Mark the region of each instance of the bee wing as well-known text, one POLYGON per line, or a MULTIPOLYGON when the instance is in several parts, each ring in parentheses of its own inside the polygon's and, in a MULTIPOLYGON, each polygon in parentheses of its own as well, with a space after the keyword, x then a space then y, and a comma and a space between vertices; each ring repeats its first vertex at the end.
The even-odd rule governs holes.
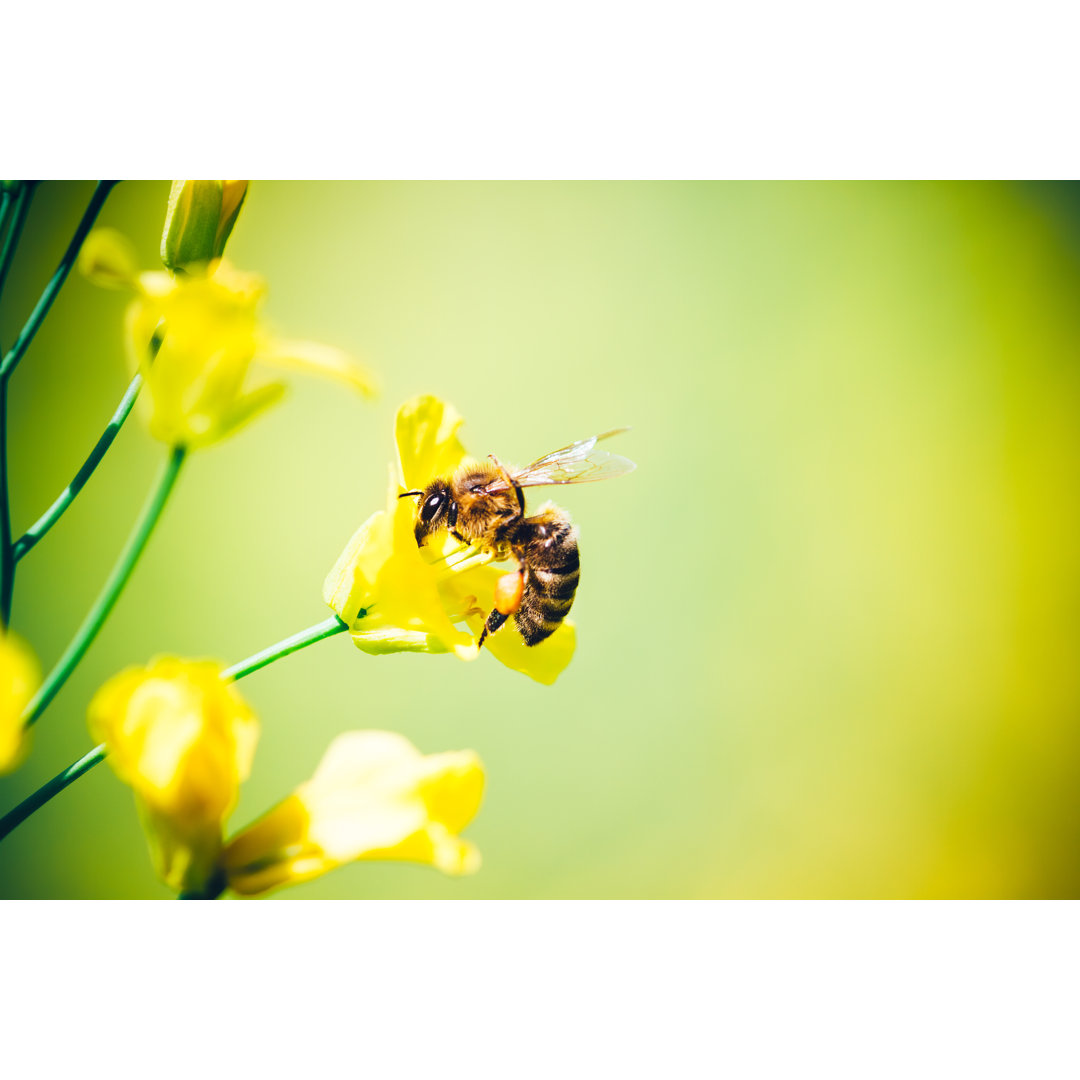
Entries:
MULTIPOLYGON (((544 456, 521 471, 511 474, 513 482, 521 487, 593 482, 622 475, 634 470, 637 464, 624 457, 594 448, 599 441, 630 429, 618 428, 569 445, 544 456)), ((484 489, 489 493, 505 490, 510 486, 504 479, 498 479, 484 489)))

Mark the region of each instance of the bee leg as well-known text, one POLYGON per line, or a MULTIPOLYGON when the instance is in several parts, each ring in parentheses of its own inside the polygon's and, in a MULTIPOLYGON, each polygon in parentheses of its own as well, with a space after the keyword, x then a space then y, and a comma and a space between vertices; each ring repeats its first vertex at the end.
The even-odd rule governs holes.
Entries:
POLYGON ((478 649, 481 645, 489 632, 493 633, 503 625, 509 616, 520 608, 524 589, 524 567, 503 575, 496 584, 495 595, 495 607, 488 616, 478 642, 478 649))
POLYGON ((509 616, 501 613, 497 610, 492 610, 487 619, 477 643, 478 650, 482 646, 485 639, 489 633, 493 633, 499 629, 505 622, 509 616))

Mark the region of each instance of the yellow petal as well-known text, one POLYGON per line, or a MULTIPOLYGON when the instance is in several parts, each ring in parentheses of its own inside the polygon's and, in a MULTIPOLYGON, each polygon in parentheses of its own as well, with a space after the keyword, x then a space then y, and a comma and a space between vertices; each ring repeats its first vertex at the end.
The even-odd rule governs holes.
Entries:
MULTIPOLYGON (((324 599, 348 625, 357 647, 372 654, 453 651, 460 659, 473 660, 480 654, 476 643, 486 616, 494 606, 495 583, 507 570, 485 565, 493 560, 495 552, 477 547, 465 549, 445 531, 419 549, 415 541, 416 502, 411 498, 399 498, 401 491, 392 479, 386 509, 370 517, 353 536, 324 583, 324 599), (454 625, 467 619, 471 635, 454 625)), ((450 475, 467 457, 456 433, 462 422, 454 408, 427 395, 405 403, 396 416, 396 436, 401 472, 410 489, 423 489, 436 475, 450 475)), ((490 638, 493 657, 543 684, 552 684, 572 658, 576 640, 572 625, 567 623, 541 645, 527 648, 512 623, 490 638)))
POLYGON ((473 638, 456 628, 442 605, 438 585, 438 573, 423 558, 413 536, 413 507, 411 501, 398 499, 396 483, 388 493, 389 509, 372 515, 352 537, 324 583, 323 598, 345 623, 349 623, 358 647, 373 646, 365 651, 389 652, 395 640, 403 647, 395 651, 419 651, 420 642, 427 642, 427 651, 454 651, 465 660, 476 656, 473 638), (363 636, 369 631, 388 631, 373 639, 363 636))
POLYGON ((0 773, 10 772, 20 764, 29 748, 29 736, 23 720, 23 713, 41 683, 40 669, 34 655, 21 639, 10 633, 0 634, 0 773))
POLYGON ((160 879, 168 886, 177 891, 202 891, 207 884, 218 875, 223 843, 221 823, 211 820, 181 818, 162 813, 136 793, 135 800, 140 822, 147 840, 153 866, 160 879))
POLYGON ((229 842, 221 860, 231 888, 249 896, 276 887, 307 880, 343 863, 363 859, 392 859, 425 863, 452 874, 473 872, 480 863, 475 847, 456 835, 477 813, 484 789, 483 767, 472 750, 423 756, 403 737, 387 731, 348 732, 332 742, 312 779, 258 821, 229 842))
POLYGON ((452 833, 460 833, 477 813, 483 797, 485 778, 477 756, 473 751, 457 751, 430 755, 424 758, 418 771, 417 790, 424 803, 429 820, 452 833))
POLYGON ((479 869, 481 862, 480 853, 472 843, 457 836, 441 825, 430 824, 393 848, 384 850, 373 850, 360 857, 366 860, 379 860, 386 859, 429 864, 452 877, 474 873, 479 869))
MULTIPOLYGON (((502 664, 545 685, 552 685, 572 660, 576 646, 576 631, 572 621, 566 619, 552 635, 537 645, 527 646, 515 627, 512 617, 497 632, 486 637, 481 652, 487 651, 502 664)), ((481 613, 468 613, 465 620, 473 633, 479 637, 488 613, 494 608, 494 594, 497 581, 505 572, 505 567, 487 566, 468 570, 444 580, 441 584, 444 606, 460 608, 470 596, 481 613)))
POLYGON ((428 395, 415 398, 401 406, 396 416, 395 435, 402 478, 406 489, 421 490, 435 478, 451 474, 466 458, 466 453, 456 433, 464 421, 454 407, 433 396, 428 395))
POLYGON ((257 355, 259 361, 279 367, 330 378, 343 383, 367 397, 373 397, 377 388, 377 381, 373 373, 355 361, 343 351, 331 346, 312 342, 264 338, 259 344, 257 355))
POLYGON ((366 520, 353 535, 325 579, 322 598, 342 620, 351 625, 355 623, 365 603, 372 601, 371 588, 381 565, 392 554, 392 531, 389 518, 385 511, 378 511, 366 520))
POLYGON ((442 641, 433 634, 419 631, 409 631, 393 626, 351 630, 350 635, 354 643, 362 651, 371 655, 383 655, 402 652, 445 653, 450 651, 442 641))
POLYGON ((238 270, 225 260, 208 263, 205 274, 174 277, 162 273, 138 275, 138 294, 127 311, 125 336, 133 366, 143 374, 146 386, 139 403, 152 436, 168 443, 193 448, 205 446, 231 435, 282 397, 283 385, 276 382, 252 388, 247 379, 253 359, 333 377, 365 393, 372 392, 373 378, 338 349, 307 342, 280 341, 269 336, 256 318, 256 309, 266 289, 262 278, 238 270))
POLYGON ((221 681, 222 664, 160 656, 144 668, 129 668, 103 684, 89 706, 90 733, 108 747, 110 764, 118 777, 134 789, 158 873, 167 884, 180 890, 202 886, 217 865, 223 822, 235 805, 240 782, 249 774, 258 733, 257 720, 232 683, 221 681))
POLYGON ((138 270, 137 259, 133 245, 122 233, 110 228, 96 228, 85 238, 78 257, 78 266, 81 273, 96 285, 114 289, 135 287, 138 270))
MULTIPOLYGON (((488 650, 495 659, 511 669, 522 673, 543 685, 552 685, 572 660, 576 646, 576 630, 571 620, 565 620, 551 636, 535 646, 527 646, 510 622, 495 633, 486 637, 481 651, 488 650)), ((470 616, 467 621, 474 633, 479 634, 483 625, 483 617, 470 616)))
POLYGON ((214 434, 215 440, 227 437, 277 403, 285 396, 286 388, 284 384, 275 382, 262 385, 236 399, 229 410, 219 417, 214 434))
POLYGON ((416 544, 413 532, 415 511, 411 500, 398 499, 396 490, 392 490, 393 554, 382 566, 374 583, 375 613, 388 624, 434 635, 463 659, 476 658, 473 637, 455 628, 444 608, 438 586, 438 574, 425 560, 416 544))
MULTIPOLYGON (((174 280, 163 274, 142 274, 139 279, 139 295, 130 306, 126 315, 128 350, 146 383, 139 401, 153 436, 172 445, 201 447, 225 437, 271 401, 271 395, 263 391, 246 401, 245 380, 255 351, 257 328, 255 309, 265 289, 262 280, 255 275, 243 274, 222 261, 214 266, 209 276, 174 280), (150 344, 155 334, 163 335, 156 356, 150 344)), ((273 391, 272 400, 281 395, 279 390, 273 391)))

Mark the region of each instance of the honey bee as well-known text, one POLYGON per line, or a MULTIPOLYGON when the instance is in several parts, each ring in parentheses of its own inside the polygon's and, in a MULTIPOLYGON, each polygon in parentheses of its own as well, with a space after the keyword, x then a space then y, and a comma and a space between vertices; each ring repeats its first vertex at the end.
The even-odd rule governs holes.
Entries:
POLYGON ((592 482, 623 475, 637 468, 631 460, 595 448, 598 442, 629 429, 620 427, 546 454, 521 471, 507 469, 491 454, 489 463, 465 464, 450 477, 434 479, 423 491, 408 491, 398 497, 419 496, 414 534, 419 547, 434 533, 444 528, 458 540, 495 553, 497 558, 513 557, 519 567, 497 580, 494 608, 488 615, 477 643, 480 647, 488 634, 496 632, 511 615, 527 647, 547 639, 565 619, 572 605, 580 574, 577 530, 566 511, 548 502, 535 516, 526 517, 524 487, 592 482))

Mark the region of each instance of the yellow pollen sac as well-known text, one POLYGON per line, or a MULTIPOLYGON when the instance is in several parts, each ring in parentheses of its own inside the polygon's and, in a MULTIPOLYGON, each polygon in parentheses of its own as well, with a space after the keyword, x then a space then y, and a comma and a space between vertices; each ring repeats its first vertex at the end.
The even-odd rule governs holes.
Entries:
POLYGON ((523 594, 524 582, 524 576, 519 570, 504 575, 498 579, 495 585, 494 606, 500 614, 509 615, 517 611, 520 607, 523 594))

